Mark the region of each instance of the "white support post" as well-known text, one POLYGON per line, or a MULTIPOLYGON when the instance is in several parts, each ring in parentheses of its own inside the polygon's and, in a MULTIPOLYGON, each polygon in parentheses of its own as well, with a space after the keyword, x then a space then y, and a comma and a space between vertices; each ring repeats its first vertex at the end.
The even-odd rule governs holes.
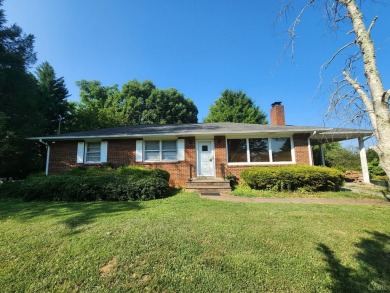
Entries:
POLYGON ((310 139, 309 137, 308 141, 308 145, 309 161, 309 165, 311 166, 315 165, 313 163, 313 153, 310 139))
POLYGON ((370 183, 369 173, 365 147, 364 146, 364 141, 362 137, 360 137, 358 138, 360 154, 361 165, 363 176, 363 182, 366 183, 370 183))
POLYGON ((49 172, 49 168, 50 152, 50 145, 47 145, 47 153, 46 160, 46 164, 45 173, 47 177, 49 172))
POLYGON ((323 166, 327 165, 325 163, 325 157, 324 153, 323 144, 320 144, 320 149, 321 161, 321 165, 323 166))

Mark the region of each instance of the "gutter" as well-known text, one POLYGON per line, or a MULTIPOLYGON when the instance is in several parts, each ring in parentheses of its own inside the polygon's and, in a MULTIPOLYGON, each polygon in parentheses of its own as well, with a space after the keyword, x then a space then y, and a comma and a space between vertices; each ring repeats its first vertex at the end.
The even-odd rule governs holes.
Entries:
POLYGON ((48 176, 49 167, 50 151, 50 146, 49 144, 45 142, 44 142, 40 137, 39 142, 45 145, 47 150, 46 159, 45 171, 45 175, 48 176))

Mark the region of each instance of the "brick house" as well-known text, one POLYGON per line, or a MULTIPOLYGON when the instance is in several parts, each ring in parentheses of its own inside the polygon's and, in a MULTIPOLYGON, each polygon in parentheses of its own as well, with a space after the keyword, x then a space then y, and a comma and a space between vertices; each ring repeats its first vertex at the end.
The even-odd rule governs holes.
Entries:
POLYGON ((226 174, 232 174, 239 178, 240 172, 247 167, 256 166, 269 166, 298 164, 313 165, 312 146, 326 142, 358 138, 363 150, 363 137, 372 136, 372 131, 364 130, 300 126, 291 126, 285 125, 284 107, 279 101, 271 105, 271 125, 231 123, 180 124, 176 125, 137 125, 32 138, 37 140, 47 145, 47 153, 46 174, 54 174, 69 170, 77 166, 84 165, 108 164, 115 167, 127 165, 135 165, 168 170, 171 175, 171 182, 173 186, 183 187, 189 179, 204 178, 224 178, 226 174))

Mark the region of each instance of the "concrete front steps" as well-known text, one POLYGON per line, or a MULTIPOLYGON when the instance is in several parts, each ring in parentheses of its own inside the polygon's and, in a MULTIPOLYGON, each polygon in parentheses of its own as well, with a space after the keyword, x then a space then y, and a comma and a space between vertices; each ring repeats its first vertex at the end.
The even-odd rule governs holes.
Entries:
POLYGON ((226 180, 222 178, 210 177, 197 177, 199 178, 194 178, 190 181, 189 179, 186 183, 185 189, 189 192, 196 192, 202 195, 219 195, 222 193, 226 193, 231 191, 230 182, 229 180, 226 180))

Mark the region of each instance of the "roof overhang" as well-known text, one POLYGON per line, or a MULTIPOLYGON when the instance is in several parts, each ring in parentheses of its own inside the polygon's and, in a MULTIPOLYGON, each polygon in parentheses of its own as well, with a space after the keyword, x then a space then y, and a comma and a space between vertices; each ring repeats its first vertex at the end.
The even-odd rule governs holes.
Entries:
POLYGON ((373 131, 369 130, 364 130, 344 128, 311 127, 309 126, 281 126, 234 123, 207 123, 203 124, 160 125, 149 125, 129 126, 107 129, 96 130, 45 136, 27 138, 33 140, 47 141, 86 140, 95 140, 138 139, 154 139, 193 137, 197 138, 218 136, 235 137, 241 136, 244 137, 252 136, 261 137, 262 135, 271 137, 276 135, 291 136, 295 134, 306 134, 310 137, 312 144, 317 144, 345 140, 361 137, 372 136, 373 131))

